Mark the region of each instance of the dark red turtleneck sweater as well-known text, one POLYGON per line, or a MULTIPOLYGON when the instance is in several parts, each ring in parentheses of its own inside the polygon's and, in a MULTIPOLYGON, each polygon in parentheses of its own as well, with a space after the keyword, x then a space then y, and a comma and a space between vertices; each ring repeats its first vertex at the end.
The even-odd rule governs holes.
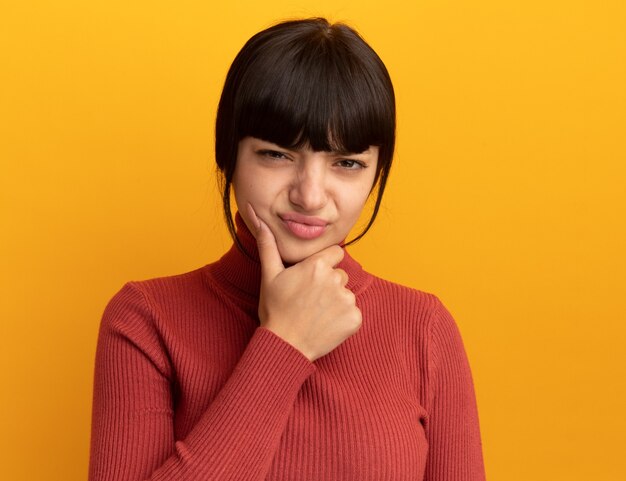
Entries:
MULTIPOLYGON (((352 481, 476 481, 485 479, 480 434, 471 374, 459 332, 452 317, 436 296, 394 284, 366 273, 347 253, 340 265, 349 275, 348 288, 354 292, 364 319, 360 330, 329 354, 312 363, 297 350, 270 331, 259 326, 257 307, 261 267, 233 247, 217 262, 186 274, 126 284, 109 303, 102 318, 96 360, 89 481, 189 480, 352 481)), ((256 253, 255 240, 238 217, 238 233, 248 251, 256 253)))

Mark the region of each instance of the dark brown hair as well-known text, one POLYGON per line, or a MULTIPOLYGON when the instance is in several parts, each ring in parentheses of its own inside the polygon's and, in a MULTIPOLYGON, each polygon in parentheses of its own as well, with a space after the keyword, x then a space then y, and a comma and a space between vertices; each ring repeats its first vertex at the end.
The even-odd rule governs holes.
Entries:
POLYGON ((316 151, 339 151, 359 153, 368 149, 370 145, 379 146, 379 156, 373 188, 378 187, 373 213, 366 227, 351 243, 361 238, 371 227, 378 212, 392 162, 395 140, 395 98, 391 80, 384 64, 375 52, 354 29, 342 23, 330 24, 324 17, 282 22, 258 33, 248 40, 234 60, 227 75, 218 108, 216 123, 216 159, 220 180, 224 213, 229 231, 239 247, 245 252, 236 234, 230 203, 231 185, 236 163, 239 141, 248 136, 259 138, 287 148, 299 148, 307 146, 316 151))

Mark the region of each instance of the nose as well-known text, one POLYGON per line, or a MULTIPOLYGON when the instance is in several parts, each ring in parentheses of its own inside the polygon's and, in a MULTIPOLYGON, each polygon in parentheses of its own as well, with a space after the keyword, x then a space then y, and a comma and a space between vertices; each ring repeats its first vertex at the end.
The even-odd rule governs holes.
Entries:
POLYGON ((289 199, 291 203, 299 207, 305 212, 309 212, 313 213, 322 209, 326 204, 328 200, 328 193, 326 183, 325 163, 322 161, 315 161, 314 159, 308 158, 297 171, 289 192, 289 199))

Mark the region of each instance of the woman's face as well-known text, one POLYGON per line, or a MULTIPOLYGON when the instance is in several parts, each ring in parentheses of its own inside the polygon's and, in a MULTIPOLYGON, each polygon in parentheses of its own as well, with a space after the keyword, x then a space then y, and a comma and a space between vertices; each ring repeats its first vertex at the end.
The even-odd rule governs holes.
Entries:
POLYGON ((316 152, 309 149, 292 150, 252 137, 246 137, 239 142, 238 155, 232 183, 239 212, 251 231, 256 232, 246 207, 249 202, 258 216, 267 224, 274 235, 283 261, 290 264, 298 262, 325 248, 343 242, 359 217, 373 185, 378 159, 378 147, 373 146, 361 153, 316 152))

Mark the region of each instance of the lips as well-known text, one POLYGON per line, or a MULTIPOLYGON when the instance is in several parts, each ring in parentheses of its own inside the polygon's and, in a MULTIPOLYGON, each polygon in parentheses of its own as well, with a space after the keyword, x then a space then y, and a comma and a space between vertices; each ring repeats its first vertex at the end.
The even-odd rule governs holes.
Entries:
POLYGON ((323 219, 316 217, 308 216, 292 212, 279 215, 285 226, 293 235, 299 238, 308 240, 317 238, 324 234, 329 223, 323 219))

